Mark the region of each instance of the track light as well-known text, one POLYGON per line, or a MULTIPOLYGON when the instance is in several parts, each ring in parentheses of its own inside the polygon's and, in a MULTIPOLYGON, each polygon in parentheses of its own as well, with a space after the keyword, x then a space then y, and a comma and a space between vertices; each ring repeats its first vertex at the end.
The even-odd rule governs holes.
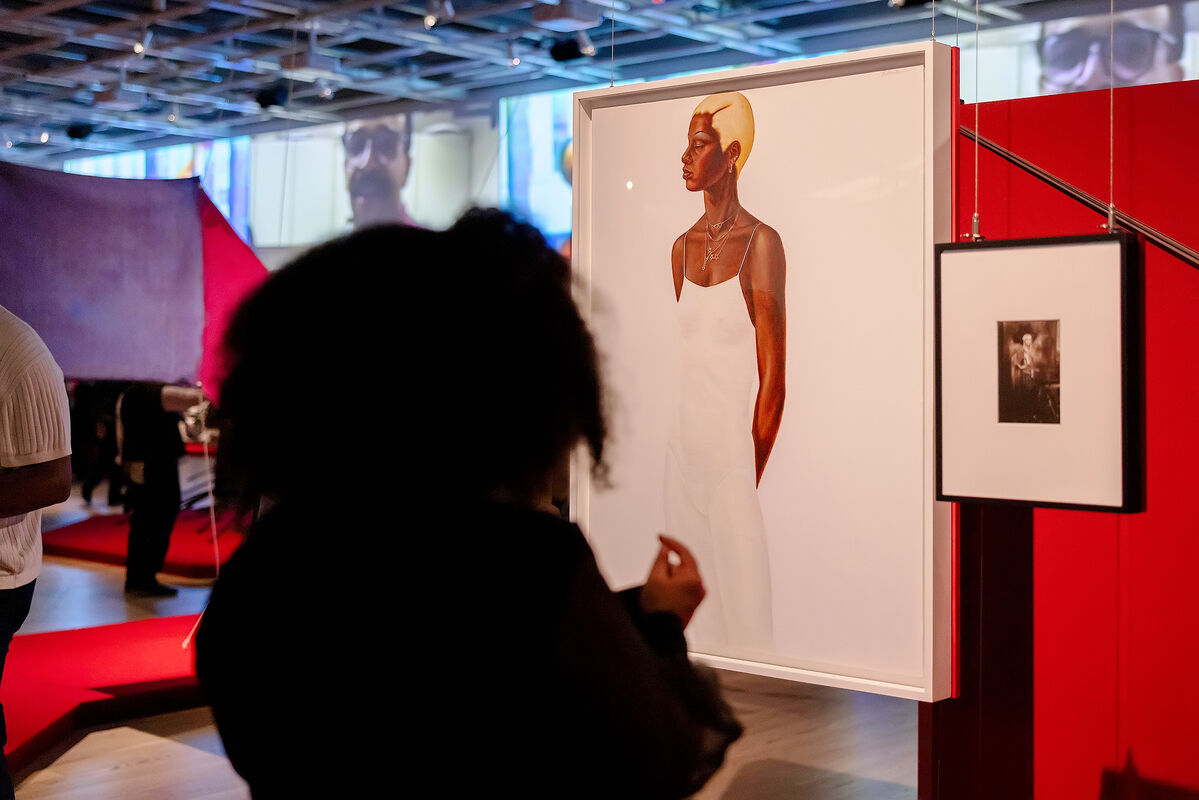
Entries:
POLYGON ((6 149, 11 149, 14 145, 12 139, 6 136, 4 140, 4 144, 6 149))
POLYGON ((40 132, 39 141, 44 144, 49 142, 50 136, 49 132, 45 130, 40 132))
POLYGON ((146 31, 143 37, 140 41, 134 43, 133 47, 133 51, 136 55, 143 56, 148 50, 152 39, 153 33, 152 31, 146 31))
POLYGON ((424 18, 424 25, 426 29, 431 29, 438 23, 453 19, 455 13, 451 0, 431 0, 427 4, 427 12, 424 18))
POLYGON ((521 61, 516 52, 514 42, 510 41, 507 44, 507 62, 510 67, 515 67, 520 65, 521 61))
POLYGON ((583 56, 588 57, 593 57, 596 53, 596 47, 588 35, 585 30, 579 30, 575 36, 579 49, 583 56))
POLYGON ((334 97, 336 89, 326 79, 320 78, 315 82, 318 93, 318 97, 323 100, 330 100, 334 97))

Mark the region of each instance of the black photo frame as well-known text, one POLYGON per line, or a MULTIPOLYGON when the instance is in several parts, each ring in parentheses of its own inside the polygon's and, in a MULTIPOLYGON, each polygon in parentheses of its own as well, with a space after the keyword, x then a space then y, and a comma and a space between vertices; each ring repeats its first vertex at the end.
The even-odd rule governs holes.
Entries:
POLYGON ((1144 509, 1143 365, 1143 281, 1139 243, 1133 235, 1122 233, 944 244, 936 245, 936 462, 937 498, 946 501, 981 502, 1126 513, 1144 509))

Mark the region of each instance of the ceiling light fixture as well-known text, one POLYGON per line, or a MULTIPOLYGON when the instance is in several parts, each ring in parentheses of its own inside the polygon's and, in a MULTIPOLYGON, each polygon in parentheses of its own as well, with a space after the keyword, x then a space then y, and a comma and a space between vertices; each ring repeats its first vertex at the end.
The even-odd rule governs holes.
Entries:
POLYGON ((148 51, 152 38, 154 32, 147 30, 141 40, 134 43, 132 50, 137 55, 142 56, 148 51))
POLYGON ((510 67, 520 66, 521 60, 517 54, 514 42, 510 41, 507 44, 507 62, 510 67))
POLYGON ((334 97, 336 90, 333 85, 326 80, 322 78, 316 81, 315 84, 318 91, 318 97, 323 100, 330 100, 334 97))
POLYGON ((40 142, 44 144, 49 142, 50 136, 49 132, 45 130, 42 130, 39 137, 40 142))
POLYGON ((424 18, 424 25, 426 29, 431 29, 441 22, 453 19, 455 12, 451 0, 431 0, 427 4, 427 12, 424 18))
POLYGON ((593 57, 596 53, 596 47, 585 30, 579 30, 575 36, 581 54, 586 57, 593 57))

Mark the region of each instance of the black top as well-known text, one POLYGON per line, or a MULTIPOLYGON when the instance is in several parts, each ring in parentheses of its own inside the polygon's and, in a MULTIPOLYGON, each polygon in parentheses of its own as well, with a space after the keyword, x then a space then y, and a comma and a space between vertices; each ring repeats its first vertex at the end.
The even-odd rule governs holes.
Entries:
POLYGON ((459 797, 504 790, 519 797, 674 798, 691 794, 712 775, 741 729, 720 697, 711 673, 689 664, 679 619, 668 613, 641 615, 635 594, 610 592, 578 527, 547 514, 491 502, 414 517, 397 509, 394 524, 338 511, 275 508, 257 522, 246 542, 222 570, 197 638, 197 670, 228 755, 257 798, 279 796, 367 797, 388 779, 414 783, 431 779, 438 786, 429 796, 459 797))
POLYGON ((186 452, 178 425, 182 418, 180 414, 166 411, 162 404, 163 383, 132 383, 121 394, 119 407, 122 430, 121 457, 123 464, 128 465, 134 462, 145 462, 146 483, 153 482, 155 478, 163 477, 169 481, 177 481, 178 459, 186 452))

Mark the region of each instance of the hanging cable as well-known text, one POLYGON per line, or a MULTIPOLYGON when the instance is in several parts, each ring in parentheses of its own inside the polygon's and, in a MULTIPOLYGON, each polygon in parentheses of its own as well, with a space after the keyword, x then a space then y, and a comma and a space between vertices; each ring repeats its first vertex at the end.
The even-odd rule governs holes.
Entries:
POLYGON ((610 43, 610 88, 614 87, 615 68, 614 63, 615 41, 616 0, 613 0, 612 7, 612 12, 610 18, 611 22, 610 43))
MULTIPOLYGON (((980 62, 979 41, 980 17, 979 0, 975 0, 975 94, 974 98, 975 112, 975 120, 974 129, 976 136, 979 132, 979 107, 980 103, 979 90, 979 66, 980 62)), ((979 145, 976 138, 974 157, 974 210, 972 220, 971 235, 972 241, 981 241, 979 206, 979 145)))
POLYGON ((1115 21, 1114 12, 1115 0, 1110 0, 1109 17, 1109 63, 1108 67, 1109 75, 1109 200, 1107 228, 1110 233, 1116 231, 1114 192, 1114 25, 1115 21))

